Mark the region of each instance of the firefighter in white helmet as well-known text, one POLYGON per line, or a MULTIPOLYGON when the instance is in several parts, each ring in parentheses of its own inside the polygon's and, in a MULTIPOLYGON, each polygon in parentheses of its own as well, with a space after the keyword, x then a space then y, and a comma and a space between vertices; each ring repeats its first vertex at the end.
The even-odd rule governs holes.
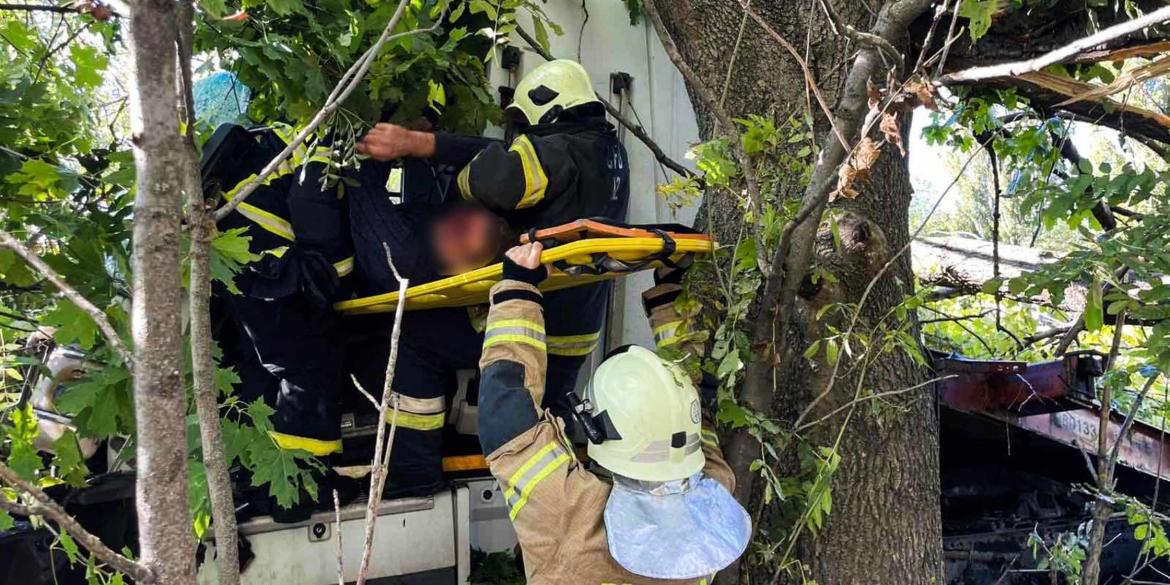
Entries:
MULTIPOLYGON (((605 360, 593 376, 584 399, 574 399, 575 414, 589 440, 588 456, 608 473, 599 475, 587 470, 564 435, 564 422, 539 407, 544 393, 546 357, 542 296, 537 286, 547 275, 547 267, 540 265, 540 243, 512 248, 506 255, 503 280, 494 286, 481 363, 479 437, 493 474, 499 481, 522 549, 528 584, 709 584, 714 574, 734 562, 746 549, 752 530, 747 512, 733 499, 734 477, 722 457, 712 425, 704 418, 699 390, 684 369, 646 349, 632 345, 605 360)), ((672 306, 680 290, 677 278, 644 292, 643 299, 658 344, 695 352, 686 341, 686 324, 672 306)))

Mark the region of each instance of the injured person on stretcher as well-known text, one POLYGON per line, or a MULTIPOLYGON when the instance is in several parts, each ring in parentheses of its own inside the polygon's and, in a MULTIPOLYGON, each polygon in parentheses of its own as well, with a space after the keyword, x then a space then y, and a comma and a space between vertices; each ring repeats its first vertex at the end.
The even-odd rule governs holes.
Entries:
MULTIPOLYGON (((300 149, 294 159, 219 224, 220 229, 245 228, 260 259, 244 268, 234 281, 242 295, 218 289, 212 303, 216 339, 223 351, 222 364, 234 368, 242 380, 237 392, 245 400, 263 399, 274 408, 272 439, 282 448, 304 450, 326 460, 326 468, 341 457, 344 404, 363 405, 348 380, 353 375, 365 389, 382 389, 389 350, 390 315, 343 316, 331 307, 340 300, 398 290, 389 262, 414 286, 497 262, 520 233, 593 217, 624 221, 629 194, 628 158, 582 66, 572 61, 554 61, 539 67, 521 81, 508 111, 520 134, 509 144, 488 138, 425 132, 379 123, 358 146, 368 158, 355 168, 341 169, 341 180, 324 181, 330 157, 300 149)), ((444 488, 442 461, 447 404, 458 370, 476 368, 484 342, 486 307, 410 311, 404 318, 393 390, 399 397, 398 429, 384 496, 430 495, 444 488)), ((586 357, 597 347, 610 287, 605 281, 549 293, 545 298, 548 362, 545 406, 568 417, 568 397, 586 357)), ((204 148, 203 180, 230 195, 288 143, 291 129, 247 133, 238 150, 204 148)), ((254 513, 271 513, 279 520, 298 521, 310 515, 317 504, 305 493, 301 505, 289 512, 259 501, 254 513)), ((319 480, 321 494, 358 495, 358 484, 331 471, 319 480)))

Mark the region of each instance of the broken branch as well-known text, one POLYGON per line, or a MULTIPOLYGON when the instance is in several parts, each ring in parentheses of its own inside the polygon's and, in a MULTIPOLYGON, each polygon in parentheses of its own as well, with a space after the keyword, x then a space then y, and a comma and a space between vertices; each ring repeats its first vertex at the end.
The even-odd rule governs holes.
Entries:
POLYGON ((0 246, 9 248, 22 258, 39 273, 52 283, 62 295, 90 316, 106 338, 112 349, 127 365, 130 370, 134 371, 134 361, 133 356, 121 339, 103 311, 97 307, 66 282, 63 277, 47 264, 34 252, 6 231, 0 229, 0 246))
POLYGON ((0 507, 16 514, 27 516, 35 515, 50 519, 56 523, 80 544, 100 559, 115 569, 131 577, 138 583, 149 585, 155 581, 155 576, 152 570, 121 555, 106 547, 98 537, 89 532, 56 502, 43 491, 20 476, 5 464, 0 461, 0 479, 12 486, 30 495, 37 503, 33 505, 24 505, 12 502, 0 495, 0 507))
POLYGON ((344 103, 364 78, 381 48, 390 40, 427 30, 423 29, 393 35, 391 34, 411 0, 401 0, 395 12, 379 38, 346 73, 331 93, 324 106, 302 130, 250 181, 241 188, 239 192, 215 212, 213 217, 216 222, 223 219, 267 180, 292 154, 314 132, 344 103))
POLYGON ((1146 28, 1164 23, 1170 19, 1170 5, 1140 17, 1107 28, 1040 56, 1032 59, 987 66, 975 67, 944 75, 935 82, 939 85, 961 85, 986 80, 1005 77, 1016 77, 1028 73, 1038 72, 1047 67, 1076 57, 1081 53, 1146 28))

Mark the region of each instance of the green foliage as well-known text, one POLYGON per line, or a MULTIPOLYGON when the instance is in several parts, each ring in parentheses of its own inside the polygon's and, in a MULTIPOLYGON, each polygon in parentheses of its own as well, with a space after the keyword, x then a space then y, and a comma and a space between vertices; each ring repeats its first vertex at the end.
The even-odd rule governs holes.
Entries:
POLYGON ((997 7, 997 0, 963 0, 958 15, 968 19, 969 23, 969 32, 972 43, 977 41, 986 34, 990 27, 997 7))
POLYGON ((37 472, 43 469, 44 465, 33 442, 38 435, 38 428, 35 416, 30 405, 22 409, 13 409, 10 414, 12 425, 11 429, 7 429, 8 455, 7 465, 19 475, 28 481, 35 481, 37 472))
POLYGON ((83 380, 69 386, 56 403, 57 408, 72 416, 81 436, 88 437, 104 438, 120 434, 132 434, 134 427, 134 407, 132 391, 132 380, 128 371, 122 368, 106 367, 92 372, 83 380))
POLYGON ((486 552, 479 549, 473 548, 471 552, 471 572, 468 583, 477 584, 506 585, 522 585, 526 582, 525 576, 517 567, 517 560, 515 555, 508 551, 486 552))
MULTIPOLYGON (((195 40, 196 51, 217 55, 219 67, 235 72, 241 82, 253 90, 248 115, 255 122, 291 121, 305 124, 316 112, 354 61, 377 40, 399 3, 390 1, 328 0, 307 6, 299 0, 243 1, 214 2, 201 13, 195 40), (223 21, 222 15, 242 10, 247 16, 223 21)), ((400 33, 439 26, 435 31, 408 35, 388 42, 371 65, 369 74, 343 106, 344 113, 369 125, 388 115, 397 123, 412 121, 433 103, 433 87, 443 87, 447 103, 439 119, 439 126, 453 131, 478 132, 487 122, 496 120, 499 113, 490 96, 482 64, 496 42, 514 26, 515 11, 527 3, 516 0, 502 2, 429 0, 411 3, 393 32, 400 33)))
POLYGON ((1055 583, 1060 575, 1070 585, 1080 585, 1082 565, 1086 557, 1089 543, 1088 532, 1088 523, 1079 526, 1075 532, 1066 532, 1057 534, 1054 539, 1046 539, 1034 530, 1029 536, 1028 543, 1037 562, 1036 569, 1048 572, 1055 583))
POLYGON ((318 487, 313 474, 324 472, 324 468, 317 458, 305 451, 279 449, 269 434, 273 429, 269 418, 276 412, 262 402, 258 401, 240 407, 239 412, 246 417, 251 425, 228 419, 223 419, 223 433, 228 464, 240 463, 252 472, 252 485, 258 487, 267 485, 270 493, 281 507, 291 508, 298 500, 301 489, 316 499, 318 487))

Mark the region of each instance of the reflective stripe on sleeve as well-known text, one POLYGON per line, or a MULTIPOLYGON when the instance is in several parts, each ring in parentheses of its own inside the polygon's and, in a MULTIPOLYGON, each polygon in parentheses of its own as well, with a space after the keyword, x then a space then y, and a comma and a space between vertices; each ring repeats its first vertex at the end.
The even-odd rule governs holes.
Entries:
POLYGON ((703 429, 701 432, 701 439, 703 444, 715 448, 719 447, 718 437, 714 431, 703 429))
POLYGON ((685 321, 679 320, 661 325, 653 329, 653 334, 656 344, 661 347, 677 343, 682 337, 676 333, 683 327, 685 321))
POLYGON ((588 334, 567 336, 548 336, 548 353, 552 355, 567 356, 582 356, 587 355, 594 351, 597 347, 599 342, 600 332, 588 334))
POLYGON ((547 348, 544 328, 541 324, 524 319, 505 319, 489 323, 485 332, 484 349, 496 344, 506 342, 514 342, 523 343, 543 350, 547 348))
POLYGON ((333 264, 338 276, 343 277, 351 273, 354 268, 354 257, 351 256, 333 264))
POLYGON ((270 212, 261 209, 245 202, 241 202, 235 210, 258 225, 265 230, 290 241, 295 241, 295 236, 291 224, 286 220, 270 212))
POLYGON ((513 521, 525 505, 533 489, 545 478, 567 462, 570 458, 569 454, 555 442, 550 442, 531 457, 507 481, 508 487, 504 494, 504 498, 510 509, 509 516, 513 521))
POLYGON ((520 157, 525 177, 525 189, 523 197, 516 205, 516 209, 522 209, 534 206, 544 198, 548 183, 548 179, 540 162, 534 147, 527 136, 521 136, 513 141, 510 151, 517 153, 520 157))
POLYGON ((268 431, 269 435, 280 449, 285 450, 302 450, 307 451, 315 456, 323 456, 342 451, 342 442, 340 439, 336 440, 323 440, 280 433, 273 431, 268 431))

